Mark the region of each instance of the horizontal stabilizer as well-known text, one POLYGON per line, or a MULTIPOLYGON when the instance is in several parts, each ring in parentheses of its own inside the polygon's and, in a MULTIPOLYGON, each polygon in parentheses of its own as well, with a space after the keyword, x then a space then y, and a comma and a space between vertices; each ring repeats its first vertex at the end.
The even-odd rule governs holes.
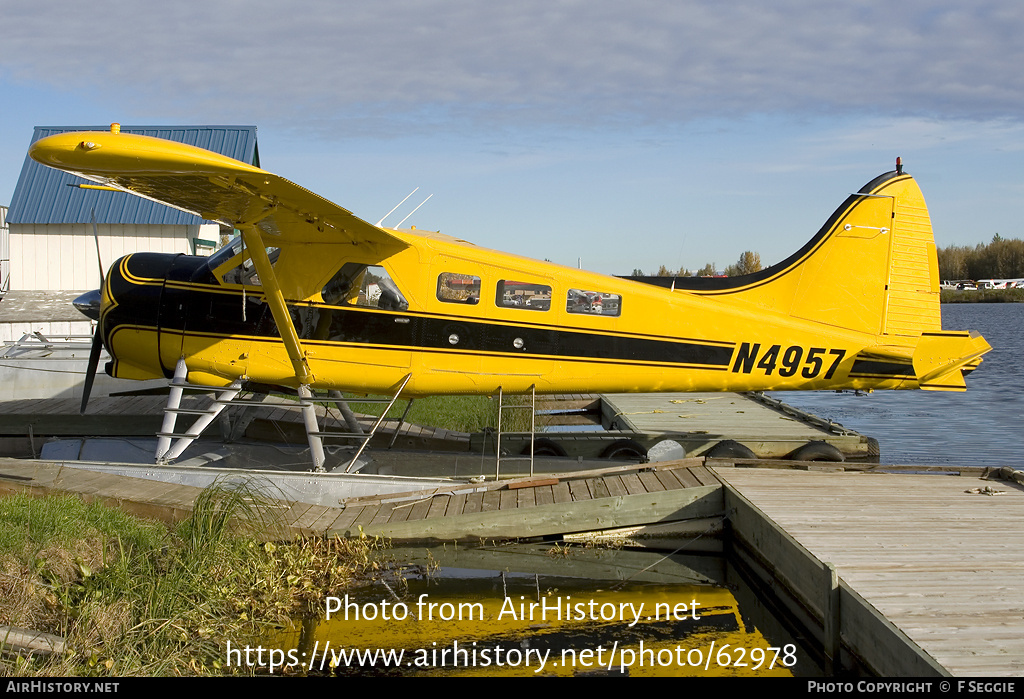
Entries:
POLYGON ((913 356, 913 366, 920 388, 924 390, 936 390, 959 391, 965 390, 964 374, 974 369, 981 362, 980 357, 992 347, 975 331, 958 332, 923 333, 913 356))

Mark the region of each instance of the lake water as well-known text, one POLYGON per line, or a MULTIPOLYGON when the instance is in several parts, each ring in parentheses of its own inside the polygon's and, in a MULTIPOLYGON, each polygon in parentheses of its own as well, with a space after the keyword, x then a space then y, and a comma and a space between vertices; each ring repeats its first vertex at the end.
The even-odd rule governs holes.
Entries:
POLYGON ((979 368, 967 377, 967 391, 962 393, 921 391, 880 391, 863 395, 828 392, 775 392, 773 396, 789 404, 830 419, 879 441, 882 463, 905 464, 954 464, 972 466, 1023 466, 1024 460, 1020 449, 1024 420, 1024 366, 1020 362, 1024 349, 1024 304, 955 304, 942 306, 943 328, 953 330, 976 330, 984 336, 992 347, 979 368))

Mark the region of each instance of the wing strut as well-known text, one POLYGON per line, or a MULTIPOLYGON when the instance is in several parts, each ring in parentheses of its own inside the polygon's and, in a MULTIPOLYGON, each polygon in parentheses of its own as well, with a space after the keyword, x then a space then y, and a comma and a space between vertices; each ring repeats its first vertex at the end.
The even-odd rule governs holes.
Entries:
POLYGON ((283 295, 259 232, 253 224, 238 224, 245 245, 248 249, 276 324, 300 385, 308 387, 314 379, 301 348, 298 335, 284 299, 283 295))
POLYGON ((311 400, 313 396, 310 387, 314 379, 302 350, 299 338, 260 234, 254 223, 238 224, 244 244, 249 250, 249 254, 258 275, 267 301, 299 384, 298 388, 314 471, 322 471, 325 457, 322 442, 316 434, 317 428, 315 407, 311 400))

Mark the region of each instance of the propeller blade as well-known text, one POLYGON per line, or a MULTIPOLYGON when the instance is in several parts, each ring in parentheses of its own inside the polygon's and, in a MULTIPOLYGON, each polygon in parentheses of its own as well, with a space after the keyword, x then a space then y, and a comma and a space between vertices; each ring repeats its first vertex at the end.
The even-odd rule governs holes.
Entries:
POLYGON ((105 284, 105 277, 101 258, 97 224, 94 207, 91 211, 91 222, 97 254, 97 260, 100 278, 100 287, 98 291, 88 293, 76 299, 75 305, 82 312, 98 321, 94 332, 84 384, 80 414, 85 414, 95 377, 103 345, 100 324, 100 311, 103 291, 105 284))
POLYGON ((92 348, 89 352, 89 365, 85 371, 85 385, 82 389, 82 408, 79 413, 85 415, 85 406, 89 404, 89 394, 92 393, 92 384, 96 379, 96 369, 99 368, 99 353, 103 348, 103 339, 99 332, 98 326, 96 332, 92 334, 92 348))
POLYGON ((85 414, 87 405, 95 378, 101 351, 103 348, 102 337, 98 327, 94 333, 83 390, 83 396, 80 410, 80 414, 85 414))

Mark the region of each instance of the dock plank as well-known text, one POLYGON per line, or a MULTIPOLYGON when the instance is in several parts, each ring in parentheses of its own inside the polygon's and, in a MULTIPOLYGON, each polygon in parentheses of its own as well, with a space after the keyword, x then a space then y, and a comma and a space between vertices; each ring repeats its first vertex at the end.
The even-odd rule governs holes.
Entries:
POLYGON ((547 486, 539 486, 535 488, 535 501, 536 505, 554 504, 554 500, 553 487, 549 485, 547 486))
POLYGON ((633 495, 646 493, 647 491, 639 477, 635 472, 621 475, 621 480, 629 495, 633 495))
POLYGON ((503 490, 499 492, 499 510, 513 510, 517 508, 518 502, 518 492, 511 490, 503 490))
POLYGON ((431 498, 426 498, 416 502, 410 509, 409 515, 407 519, 408 522, 417 522, 425 519, 430 507, 431 498))
POLYGON ((657 492, 666 490, 655 474, 651 472, 643 472, 638 474, 640 480, 647 492, 657 492))
POLYGON ((606 483, 600 478, 593 478, 591 479, 587 479, 586 482, 592 498, 596 499, 601 498, 605 498, 610 496, 610 492, 606 483))
POLYGON ((527 488, 522 488, 517 491, 517 507, 522 509, 536 506, 536 487, 525 487, 527 488))
POLYGON ((592 497, 586 480, 580 479, 575 479, 568 483, 569 489, 571 493, 573 501, 580 501, 592 499, 592 497))
POLYGON ((491 490, 484 493, 481 508, 481 512, 489 512, 498 510, 500 505, 501 497, 500 493, 496 491, 491 490))
POLYGON ((561 482, 551 487, 552 489, 554 499, 554 503, 564 503, 572 501, 572 494, 568 483, 564 482, 561 482))
POLYGON ((604 485, 608 492, 609 496, 617 497, 627 495, 628 493, 620 477, 613 475, 602 477, 604 485))
POLYGON ((396 503, 392 509, 388 521, 390 523, 404 522, 408 520, 412 509, 412 503, 406 502, 396 503))
POLYGON ((430 505, 425 516, 426 519, 441 517, 445 516, 451 497, 448 495, 437 495, 430 499, 430 505))
POLYGON ((465 505, 463 509, 463 513, 470 514, 482 511, 484 492, 480 491, 471 493, 467 496, 465 505))

